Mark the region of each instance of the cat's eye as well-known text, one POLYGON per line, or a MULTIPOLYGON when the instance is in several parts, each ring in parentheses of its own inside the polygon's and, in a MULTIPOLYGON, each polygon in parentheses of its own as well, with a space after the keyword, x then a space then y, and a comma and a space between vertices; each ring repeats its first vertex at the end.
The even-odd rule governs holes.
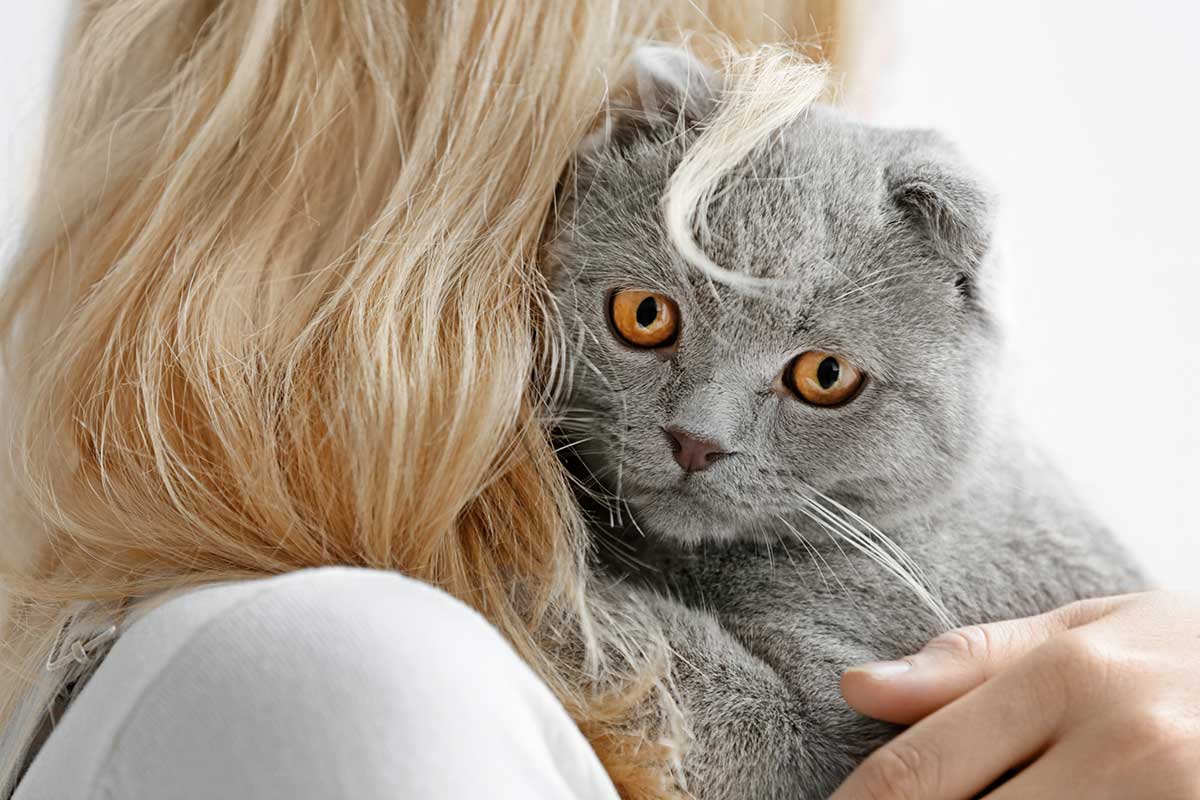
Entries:
POLYGON ((795 358, 785 372, 785 383, 801 399, 810 404, 818 406, 835 406, 852 399, 862 385, 864 377, 863 372, 841 356, 821 351, 808 351, 795 358))
POLYGON ((615 292, 611 297, 609 311, 613 329, 627 343, 638 348, 658 348, 668 346, 674 342, 679 329, 679 311, 675 302, 663 294, 649 291, 627 289, 615 292))

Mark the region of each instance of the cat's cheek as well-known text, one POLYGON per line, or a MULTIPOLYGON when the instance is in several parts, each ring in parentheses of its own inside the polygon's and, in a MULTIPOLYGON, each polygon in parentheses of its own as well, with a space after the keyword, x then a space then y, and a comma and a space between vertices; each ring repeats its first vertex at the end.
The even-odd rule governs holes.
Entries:
POLYGON ((818 482, 829 475, 845 470, 861 472, 881 458, 879 442, 888 438, 888 431, 880 429, 880 399, 873 386, 865 384, 857 396, 847 404, 835 407, 812 406, 795 399, 780 402, 776 423, 768 429, 768 450, 777 453, 781 471, 797 471, 818 482))

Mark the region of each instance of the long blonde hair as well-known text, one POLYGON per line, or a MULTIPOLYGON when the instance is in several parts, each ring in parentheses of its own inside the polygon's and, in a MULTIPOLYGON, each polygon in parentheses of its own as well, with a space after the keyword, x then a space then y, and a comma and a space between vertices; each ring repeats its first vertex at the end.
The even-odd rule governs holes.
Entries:
MULTIPOLYGON (((554 338, 544 333, 537 248, 557 179, 639 38, 677 38, 682 31, 719 32, 738 42, 816 40, 836 25, 834 2, 616 2, 304 0, 107 0, 83 4, 62 66, 37 202, 0 308, 9 457, 3 477, 3 584, 8 601, 0 690, 0 725, 11 720, 70 610, 82 601, 112 609, 168 590, 330 564, 397 570, 428 581, 484 612, 554 691, 587 734, 625 797, 668 796, 677 752, 658 712, 663 661, 649 643, 624 643, 588 595, 584 529, 541 420, 547 394, 529 376, 557 361, 554 338)), ((0 793, 16 767, 11 752, 0 766, 0 793)))

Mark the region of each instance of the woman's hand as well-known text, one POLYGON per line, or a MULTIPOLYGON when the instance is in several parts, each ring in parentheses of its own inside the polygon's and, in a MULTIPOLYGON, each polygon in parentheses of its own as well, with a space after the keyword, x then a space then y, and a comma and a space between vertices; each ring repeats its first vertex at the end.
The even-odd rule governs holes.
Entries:
POLYGON ((985 797, 991 800, 1038 800, 1042 798, 1200 798, 1200 597, 1162 591, 1075 603, 1036 617, 959 629, 933 639, 921 652, 900 661, 865 665, 845 672, 841 689, 850 705, 868 717, 915 725, 868 758, 837 791, 831 800, 965 800, 996 784, 985 797))

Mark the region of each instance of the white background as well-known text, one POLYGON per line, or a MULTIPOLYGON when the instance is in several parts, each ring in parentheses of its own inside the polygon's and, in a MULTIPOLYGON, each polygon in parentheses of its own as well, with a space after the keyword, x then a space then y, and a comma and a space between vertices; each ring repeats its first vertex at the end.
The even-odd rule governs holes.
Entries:
MULTIPOLYGON (((1200 466, 1200 371, 1194 349, 1200 346, 1200 260, 1195 243, 1200 192, 1200 58, 1200 5, 1176 0, 1007 0, 1003 3, 956 0, 899 0, 894 4, 861 0, 864 22, 877 31, 870 55, 883 71, 869 98, 859 95, 859 104, 876 122, 939 128, 958 141, 1001 194, 1005 278, 1002 287, 1013 367, 1009 389, 1028 426, 1073 479, 1079 490, 1124 537, 1164 585, 1199 587, 1200 529, 1194 511, 1200 466)), ((0 8, 0 236, 0 252, 9 253, 21 206, 26 199, 65 2, 5 3, 0 8)))
POLYGON ((1006 384, 1028 428, 1072 478, 1079 491, 1114 527, 1164 584, 1200 588, 1200 523, 1195 512, 1200 493, 1200 258, 1197 240, 1200 204, 1200 4, 1172 0, 1009 0, 1005 2, 900 0, 881 29, 883 76, 870 107, 877 122, 939 128, 957 141, 1000 193, 1002 206, 1003 300, 1012 365, 1006 384))

